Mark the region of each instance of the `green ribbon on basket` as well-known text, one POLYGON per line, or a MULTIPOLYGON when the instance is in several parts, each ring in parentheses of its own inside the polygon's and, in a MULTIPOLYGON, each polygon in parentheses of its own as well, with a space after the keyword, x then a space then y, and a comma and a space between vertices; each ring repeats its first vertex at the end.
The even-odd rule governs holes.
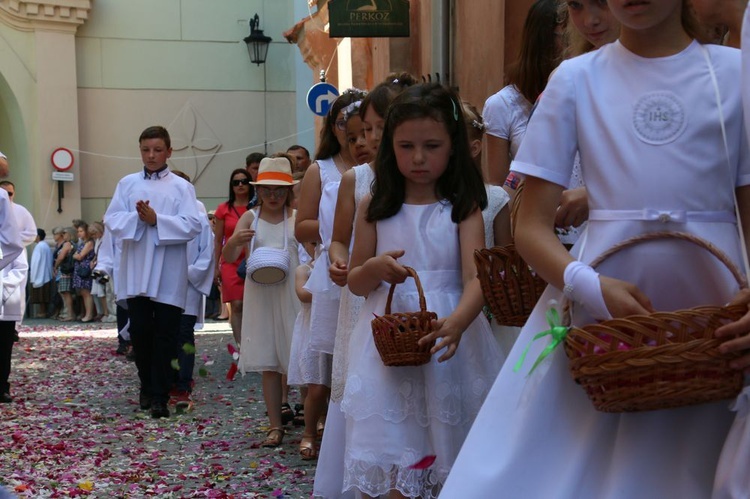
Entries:
POLYGON ((547 321, 551 329, 536 334, 515 364, 513 371, 518 372, 522 366, 533 342, 546 336, 551 336, 552 340, 548 346, 542 351, 529 372, 530 375, 542 361, 551 354, 558 345, 563 342, 569 331, 569 327, 563 326, 560 319, 559 314, 556 308, 553 307, 547 310, 546 315, 547 321))

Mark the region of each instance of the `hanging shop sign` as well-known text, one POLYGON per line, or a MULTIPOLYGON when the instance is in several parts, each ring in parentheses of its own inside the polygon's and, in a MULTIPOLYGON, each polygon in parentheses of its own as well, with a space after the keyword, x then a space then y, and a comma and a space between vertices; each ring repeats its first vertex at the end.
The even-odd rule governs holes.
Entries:
POLYGON ((410 21, 409 10, 410 6, 408 0, 329 0, 328 4, 329 12, 329 33, 331 38, 354 37, 408 37, 410 33, 410 21))

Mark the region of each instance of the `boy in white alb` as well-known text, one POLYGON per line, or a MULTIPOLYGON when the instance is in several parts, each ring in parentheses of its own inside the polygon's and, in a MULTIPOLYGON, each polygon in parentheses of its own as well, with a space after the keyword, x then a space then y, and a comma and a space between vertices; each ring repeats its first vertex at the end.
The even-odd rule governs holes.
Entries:
MULTIPOLYGON (((193 405, 191 396, 193 387, 193 373, 195 358, 195 328, 202 329, 205 318, 205 298, 209 294, 213 283, 214 256, 214 236, 205 207, 202 202, 196 200, 200 214, 202 228, 199 235, 188 243, 187 247, 188 269, 188 281, 189 285, 185 308, 180 321, 179 333, 176 339, 178 365, 179 369, 174 373, 174 385, 170 393, 170 405, 175 405, 178 412, 191 410, 193 405)), ((183 172, 174 169, 172 173, 191 183, 190 177, 183 172)))
POLYGON ((25 260, 21 238, 7 193, 0 188, 0 403, 8 403, 12 401, 8 380, 11 368, 12 347, 15 340, 15 321, 20 319, 22 315, 20 311, 23 299, 18 299, 18 290, 20 282, 16 279, 16 283, 6 282, 6 278, 10 280, 17 266, 21 271, 25 260), (5 310, 7 304, 9 310, 5 310))
POLYGON ((171 361, 181 316, 186 304, 188 283, 187 243, 201 232, 201 215, 198 210, 194 188, 190 183, 170 173, 166 160, 171 156, 171 142, 167 130, 159 126, 152 126, 143 131, 139 139, 141 155, 144 165, 143 171, 126 176, 119 182, 104 218, 107 230, 121 247, 120 265, 115 270, 115 290, 118 300, 127 300, 130 319, 130 333, 141 385, 139 401, 142 409, 150 409, 153 418, 169 417, 167 403, 172 374, 171 361))

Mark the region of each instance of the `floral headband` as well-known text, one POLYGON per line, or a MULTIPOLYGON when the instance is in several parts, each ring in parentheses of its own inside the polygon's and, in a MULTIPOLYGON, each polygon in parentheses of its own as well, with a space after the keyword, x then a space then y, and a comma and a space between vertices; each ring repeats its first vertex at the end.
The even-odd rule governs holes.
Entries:
POLYGON ((347 121, 354 115, 358 113, 362 103, 362 100, 358 100, 353 102, 347 106, 342 110, 343 114, 344 120, 347 121))

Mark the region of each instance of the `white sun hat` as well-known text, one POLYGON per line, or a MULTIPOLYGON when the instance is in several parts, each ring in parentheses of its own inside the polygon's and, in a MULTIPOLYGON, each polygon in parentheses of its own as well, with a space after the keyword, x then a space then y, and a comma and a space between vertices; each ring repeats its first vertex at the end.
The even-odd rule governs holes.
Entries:
POLYGON ((290 161, 284 157, 268 158, 268 157, 261 160, 256 181, 250 183, 254 185, 285 186, 292 186, 298 183, 300 180, 294 180, 292 174, 290 161))

